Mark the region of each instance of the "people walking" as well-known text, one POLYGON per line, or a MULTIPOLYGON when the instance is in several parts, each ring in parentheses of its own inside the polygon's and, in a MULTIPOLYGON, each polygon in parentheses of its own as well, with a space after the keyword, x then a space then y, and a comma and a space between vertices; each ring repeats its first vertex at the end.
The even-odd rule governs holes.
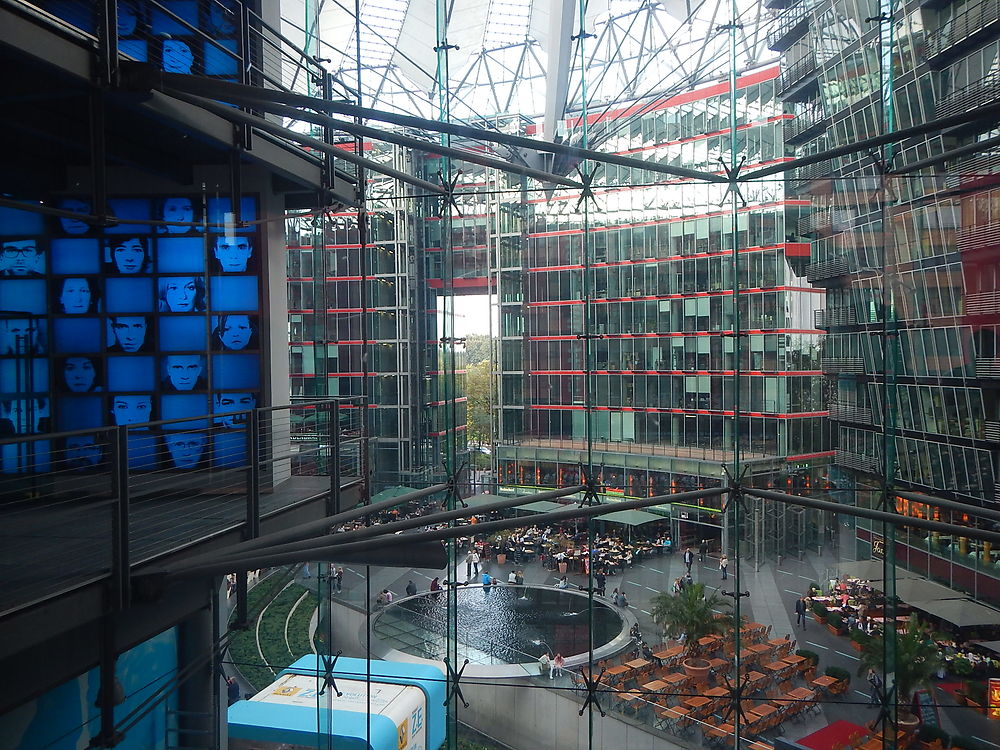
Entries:
POLYGON ((605 596, 606 592, 606 576, 603 571, 598 571, 595 575, 596 593, 601 596, 605 596))
POLYGON ((409 580, 405 590, 408 597, 409 596, 414 596, 417 592, 417 588, 415 584, 412 580, 409 580))
POLYGON ((473 570, 474 575, 479 575, 481 558, 477 550, 473 550, 472 556, 473 570))
POLYGON ((344 573, 344 568, 338 566, 334 575, 335 593, 342 593, 342 585, 344 573))
POLYGON ((466 579, 467 581, 471 579, 473 574, 472 572, 473 564, 473 550, 470 549, 467 553, 465 560, 466 568, 466 579))
POLYGON ((706 559, 709 544, 707 539, 702 539, 699 545, 699 561, 703 563, 706 559))
POLYGON ((694 554, 690 547, 686 547, 683 557, 683 561, 686 567, 688 574, 690 574, 691 570, 694 560, 694 554))
POLYGON ((719 566, 722 574, 721 576, 722 580, 726 580, 728 577, 728 565, 729 563, 728 558, 724 553, 720 559, 719 566))
POLYGON ((881 696, 883 682, 882 679, 873 668, 869 668, 867 678, 867 680, 871 686, 871 693, 869 699, 869 705, 875 705, 881 703, 882 699, 882 694, 881 696))
POLYGON ((801 625, 803 631, 806 631, 806 620, 807 610, 805 597, 801 597, 796 600, 795 606, 796 622, 797 625, 801 625))

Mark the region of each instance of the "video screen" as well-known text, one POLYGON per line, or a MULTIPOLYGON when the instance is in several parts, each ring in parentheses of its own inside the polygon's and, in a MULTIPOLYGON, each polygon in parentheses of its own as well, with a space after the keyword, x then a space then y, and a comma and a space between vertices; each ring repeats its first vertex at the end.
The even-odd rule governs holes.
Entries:
MULTIPOLYGON (((216 196, 171 194, 156 196, 113 196, 107 203, 116 221, 105 227, 94 219, 88 196, 57 196, 44 202, 71 214, 55 217, 23 210, 0 210, 0 437, 129 426, 128 456, 131 470, 183 470, 244 465, 247 457, 245 411, 261 405, 261 248, 256 197, 242 196, 238 222, 230 199, 216 196)), ((110 460, 103 432, 39 444, 61 455, 3 458, 1 472, 31 471, 43 466, 91 470, 110 460)), ((131 31, 170 23, 134 5, 135 14, 124 21, 131 31)), ((165 3, 181 17, 199 18, 197 3, 165 3)))

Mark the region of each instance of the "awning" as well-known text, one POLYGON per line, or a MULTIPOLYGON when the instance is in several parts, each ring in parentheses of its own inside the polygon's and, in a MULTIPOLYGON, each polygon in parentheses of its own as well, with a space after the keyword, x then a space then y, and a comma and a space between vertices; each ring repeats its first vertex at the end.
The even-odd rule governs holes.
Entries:
POLYGON ((667 517, 639 510, 623 510, 613 512, 600 517, 598 520, 601 520, 624 524, 630 526, 640 526, 647 523, 669 520, 667 517))
MULTIPOLYGON (((838 566, 838 574, 867 581, 884 581, 884 566, 882 560, 871 560, 841 562, 838 566)), ((895 580, 899 580, 919 578, 918 574, 896 567, 895 572, 895 580)))
POLYGON ((567 509, 569 506, 550 501, 538 501, 519 506, 515 509, 535 513, 546 513, 552 511, 567 509))
POLYGON ((1000 625, 1000 611, 991 608, 969 599, 949 599, 951 600, 919 601, 910 602, 911 606, 959 627, 968 627, 994 625, 1000 625))
MULTIPOLYGON (((464 503, 471 508, 477 508, 484 505, 500 501, 501 500, 506 499, 506 496, 487 494, 477 494, 463 499, 464 503)), ((461 504, 456 503, 456 508, 461 508, 461 504)))
POLYGON ((371 503, 374 503, 402 496, 413 492, 417 492, 419 489, 406 486, 397 486, 384 489, 371 498, 371 503))
POLYGON ((962 599, 965 594, 929 580, 917 579, 909 579, 896 581, 896 596, 902 601, 912 605, 916 602, 924 602, 962 599))

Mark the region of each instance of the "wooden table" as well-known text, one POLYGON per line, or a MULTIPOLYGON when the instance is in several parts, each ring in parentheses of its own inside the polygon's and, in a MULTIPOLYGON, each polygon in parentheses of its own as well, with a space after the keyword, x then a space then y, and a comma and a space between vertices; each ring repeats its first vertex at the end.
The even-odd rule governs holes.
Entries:
POLYGON ((799 667, 803 662, 808 661, 806 657, 799 655, 793 654, 782 658, 782 661, 786 662, 794 667, 799 667))
POLYGON ((748 647, 748 650, 759 656, 762 656, 771 652, 772 648, 769 644, 755 644, 748 647))
POLYGON ((663 689, 669 687, 669 683, 665 682, 661 680, 655 680, 641 686, 644 691, 651 692, 658 692, 663 689))
POLYGON ((724 738, 733 734, 735 729, 733 725, 726 723, 724 723, 717 726, 712 726, 707 729, 706 735, 713 738, 724 738))
POLYGON ((621 699, 629 703, 632 703, 645 697, 642 692, 638 690, 628 690, 630 691, 619 692, 618 694, 621 699))
POLYGON ((699 639, 698 644, 704 648, 712 647, 720 643, 722 639, 716 635, 710 635, 699 639))
POLYGON ((612 683, 616 682, 621 679, 623 675, 630 673, 632 671, 630 667, 622 665, 619 665, 608 669, 605 673, 610 679, 612 683))
POLYGON ((746 750, 773 750, 773 746, 769 744, 759 741, 754 741, 747 746, 746 750))
POLYGON ((750 713, 751 713, 761 718, 766 718, 774 713, 778 710, 776 707, 766 703, 764 703, 750 709, 750 713))
POLYGON ((791 640, 784 638, 775 638, 768 641, 767 642, 771 647, 776 649, 781 647, 785 645, 791 645, 791 640))
POLYGON ((712 699, 702 696, 694 696, 683 701, 683 705, 689 708, 693 713, 703 708, 712 702, 712 699))
POLYGON ((639 659, 635 659, 625 663, 626 666, 632 669, 641 669, 645 667, 650 665, 651 662, 641 658, 639 659))
POLYGON ((811 684, 816 688, 825 690, 828 689, 837 682, 838 679, 825 675, 812 680, 811 684))
POLYGON ((686 674, 676 672, 665 675, 661 679, 666 682, 672 687, 676 687, 686 681, 688 678, 686 674))
POLYGON ((720 698, 728 696, 730 694, 730 690, 725 687, 719 686, 710 689, 704 692, 704 696, 712 698, 720 698))
POLYGON ((812 700, 816 697, 816 692, 803 687, 799 687, 789 691, 788 695, 794 699, 799 701, 812 700))
POLYGON ((658 652, 654 652, 653 656, 658 659, 666 661, 683 654, 684 650, 683 646, 677 646, 658 652))
POLYGON ((776 661, 768 664, 762 665, 764 669, 776 674, 781 672, 783 670, 788 669, 790 665, 783 661, 776 661))

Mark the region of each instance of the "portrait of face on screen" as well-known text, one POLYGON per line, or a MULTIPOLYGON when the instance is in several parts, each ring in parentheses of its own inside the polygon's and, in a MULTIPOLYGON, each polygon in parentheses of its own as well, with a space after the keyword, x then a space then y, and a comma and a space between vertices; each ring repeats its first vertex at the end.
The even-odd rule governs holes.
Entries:
POLYGON ((164 72, 187 74, 192 74, 195 60, 194 54, 190 45, 187 41, 180 39, 165 39, 162 44, 162 67, 164 72))
POLYGON ((110 316, 108 320, 108 328, 107 339, 109 351, 119 351, 129 353, 149 350, 152 344, 148 318, 144 316, 110 316))
POLYGON ((205 32, 212 37, 219 37, 234 36, 236 29, 236 25, 238 17, 232 0, 208 0, 208 22, 205 32))
POLYGON ((163 438, 172 466, 179 469, 194 469, 204 460, 207 437, 204 433, 192 432, 180 432, 178 433, 166 433, 163 438))
POLYGON ((102 447, 98 444, 93 436, 68 436, 64 442, 64 453, 63 457, 67 468, 78 471, 94 468, 100 464, 102 457, 102 447))
MULTIPOLYGON (((92 227, 82 219, 78 218, 64 217, 58 217, 59 228, 66 234, 71 235, 78 235, 85 234, 91 231, 92 227)), ((56 207, 62 210, 78 214, 83 214, 87 215, 91 214, 91 206, 90 202, 79 198, 66 198, 56 202, 56 207)))
POLYGON ((145 273, 151 270, 150 256, 147 245, 148 239, 140 237, 127 236, 120 238, 116 238, 107 248, 108 263, 108 272, 127 275, 145 273))
POLYGON ((145 423, 153 420, 152 413, 152 395, 114 395, 111 399, 111 413, 113 425, 125 425, 145 423))
POLYGON ((45 258, 44 253, 39 247, 37 239, 5 239, 0 242, 0 276, 25 277, 40 277, 44 275, 45 267, 45 258))
POLYGON ((250 266, 253 253, 253 245, 250 237, 237 235, 222 235, 215 238, 214 243, 213 254, 217 269, 224 273, 239 273, 246 272, 250 266))
POLYGON ((195 214, 194 203, 190 197, 167 197, 160 204, 160 218, 165 222, 175 222, 189 225, 166 224, 158 228, 159 233, 174 234, 187 234, 199 228, 191 225, 195 220, 195 214))
POLYGON ((196 354, 178 354, 163 356, 163 375, 162 386, 164 390, 186 392, 184 391, 203 390, 206 386, 205 373, 205 356, 196 354))
POLYGON ((66 277, 56 283, 57 308, 60 312, 71 315, 80 315, 93 312, 98 309, 100 297, 96 281, 90 277, 66 277))
POLYGON ((41 319, 25 318, 2 318, 0 322, 0 354, 9 355, 20 355, 45 354, 47 350, 46 321, 41 319))
POLYGON ((74 393, 97 392, 102 390, 103 378, 101 374, 101 359, 81 356, 79 357, 68 357, 61 360, 56 375, 61 379, 60 384, 63 390, 74 393))
POLYGON ((237 412, 244 412, 256 408, 256 395, 252 393, 215 393, 213 401, 213 413, 225 415, 218 418, 214 421, 228 429, 235 429, 244 427, 249 416, 245 413, 233 413, 237 412))
POLYGON ((257 348, 257 324, 254 318, 245 314, 230 314, 230 315, 213 316, 212 344, 214 349, 234 351, 257 348))
POLYGON ((159 279, 158 290, 158 308, 160 312, 169 312, 178 313, 202 311, 205 309, 205 286, 201 278, 187 276, 189 277, 165 277, 159 279))

